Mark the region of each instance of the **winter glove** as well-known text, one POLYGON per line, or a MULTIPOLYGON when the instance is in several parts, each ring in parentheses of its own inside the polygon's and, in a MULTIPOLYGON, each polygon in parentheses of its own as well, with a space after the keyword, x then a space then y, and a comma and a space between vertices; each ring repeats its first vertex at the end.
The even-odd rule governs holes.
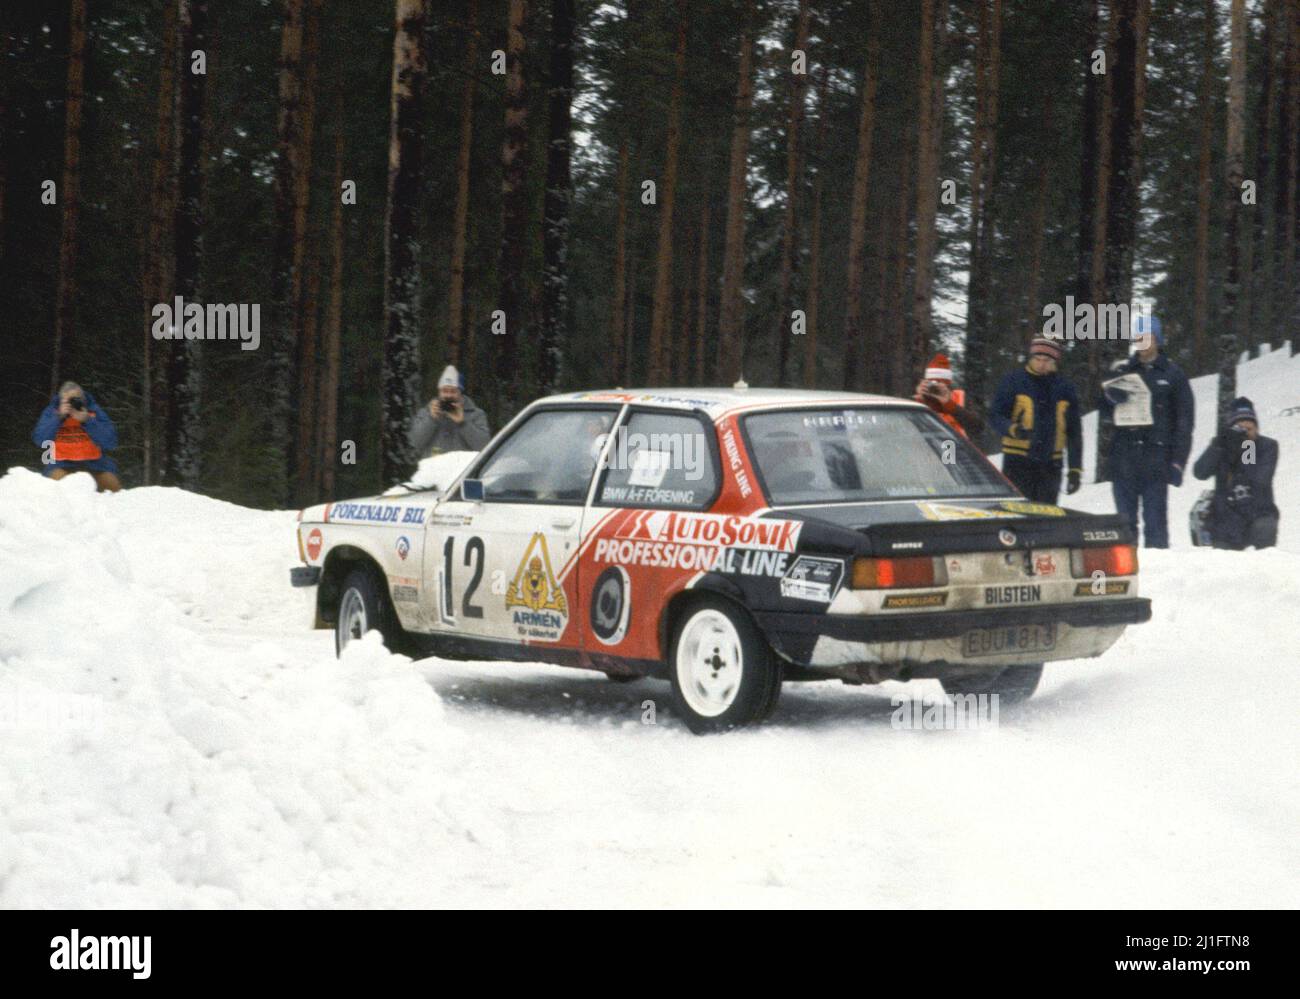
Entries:
POLYGON ((1177 464, 1171 463, 1168 467, 1168 482, 1175 487, 1182 486, 1184 471, 1182 466, 1177 464))
POLYGON ((1128 399, 1130 393, 1126 390, 1121 388, 1112 386, 1105 389, 1105 394, 1108 400, 1114 404, 1118 405, 1124 402, 1128 399))
POLYGON ((1081 483, 1081 473, 1079 469, 1070 469, 1068 473, 1066 492, 1071 495, 1075 493, 1080 489, 1081 483))

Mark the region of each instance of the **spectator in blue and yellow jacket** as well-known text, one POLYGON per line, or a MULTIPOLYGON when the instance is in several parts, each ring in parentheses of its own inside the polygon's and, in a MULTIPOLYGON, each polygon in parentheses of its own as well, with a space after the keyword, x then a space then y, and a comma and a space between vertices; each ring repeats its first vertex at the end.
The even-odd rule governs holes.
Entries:
POLYGON ((113 422, 92 397, 74 382, 65 382, 38 419, 32 434, 32 441, 45 452, 45 475, 56 480, 81 470, 92 475, 99 491, 117 492, 121 487, 115 461, 105 453, 117 447, 117 433, 113 422))
POLYGON ((1059 492, 1064 458, 1068 458, 1068 493, 1075 493, 1080 485, 1082 458, 1082 435, 1078 399, 1074 385, 1056 371, 1062 358, 1062 349, 1056 340, 1040 336, 1031 341, 1027 367, 1008 373, 1000 383, 989 415, 992 428, 1002 436, 1003 473, 1028 499, 1055 505, 1059 492))

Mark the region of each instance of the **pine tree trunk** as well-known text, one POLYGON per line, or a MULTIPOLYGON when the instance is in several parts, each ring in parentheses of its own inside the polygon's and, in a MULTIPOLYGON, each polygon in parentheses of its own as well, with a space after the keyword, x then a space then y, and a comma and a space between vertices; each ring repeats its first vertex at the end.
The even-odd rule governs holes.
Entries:
POLYGON ((647 382, 652 385, 662 384, 665 376, 666 345, 672 333, 673 221, 677 181, 680 134, 680 113, 686 68, 688 13, 685 0, 677 0, 678 19, 674 65, 674 79, 670 102, 662 182, 658 194, 659 227, 649 349, 647 382))
POLYGON ((723 383, 729 385, 742 377, 744 366, 744 321, 742 292, 745 260, 745 221, 747 185, 746 180, 750 134, 750 118, 753 94, 752 64, 753 60, 753 0, 745 0, 741 32, 734 122, 730 153, 726 230, 722 274, 723 279, 719 315, 719 334, 718 373, 723 383))
POLYGON ((815 144, 816 175, 813 182, 806 310, 807 323, 802 364, 802 383, 805 388, 815 388, 817 383, 817 359, 821 272, 821 224, 825 169, 824 157, 826 125, 828 114, 826 105, 827 73, 823 66, 818 77, 818 123, 815 144))
MULTIPOLYGON (((1086 301, 1096 304, 1105 298, 1104 281, 1109 239, 1108 222, 1110 207, 1113 148, 1112 135, 1113 130, 1112 111, 1114 98, 1113 69, 1115 64, 1118 17, 1112 7, 1106 26, 1104 51, 1107 69, 1100 91, 1100 114, 1095 142, 1098 150, 1092 236, 1090 241, 1092 249, 1086 301)), ((1103 355, 1101 344, 1095 339, 1088 343, 1088 364, 1083 395, 1091 402, 1101 378, 1103 355)), ((1105 475, 1104 463, 1098 461, 1098 482, 1105 475)))
MULTIPOLYGON (((1149 0, 1116 0, 1113 11, 1114 57, 1109 63, 1110 92, 1110 165, 1106 206, 1106 230, 1102 296, 1105 303, 1113 305, 1131 304, 1133 285, 1133 263, 1139 202, 1142 111, 1145 89, 1144 76, 1149 0)), ((1085 386, 1085 399, 1094 397, 1106 366, 1112 358, 1123 353, 1126 342, 1094 339, 1096 363, 1085 386)), ((1104 420, 1097 438, 1097 482, 1110 480, 1107 458, 1113 438, 1113 426, 1104 420)))
POLYGON ((296 433, 296 444, 292 453, 295 505, 306 506, 315 474, 318 380, 320 361, 317 346, 317 307, 320 262, 317 256, 308 269, 308 225, 319 55, 319 23, 322 0, 308 0, 303 49, 300 128, 297 135, 298 148, 295 159, 293 226, 293 312, 296 324, 296 359, 297 390, 291 407, 296 433))
POLYGON ((526 257, 529 210, 527 183, 528 149, 528 98, 524 69, 526 0, 508 0, 507 63, 504 103, 504 134, 502 150, 502 240, 500 256, 498 308, 504 313, 505 333, 494 337, 496 417, 502 424, 513 416, 517 401, 517 371, 520 354, 527 340, 527 305, 524 270, 526 257))
POLYGON ((343 111, 343 90, 340 82, 336 97, 336 121, 334 174, 330 190, 333 201, 330 230, 331 261, 330 290, 324 325, 324 365, 319 384, 319 437, 317 490, 319 495, 328 497, 334 494, 336 468, 339 457, 337 453, 338 435, 337 421, 341 363, 341 337, 344 270, 344 230, 341 191, 344 178, 344 149, 345 121, 343 111))
POLYGON ((1297 199, 1297 185, 1300 180, 1300 10, 1296 0, 1291 0, 1286 15, 1288 60, 1286 113, 1287 125, 1285 141, 1279 143, 1279 167, 1284 171, 1285 183, 1277 186, 1286 192, 1281 221, 1284 230, 1282 272, 1280 286, 1281 301, 1278 307, 1278 341, 1292 341, 1292 350, 1296 350, 1296 331, 1300 326, 1300 281, 1296 275, 1297 253, 1297 230, 1300 225, 1300 203, 1297 199))
POLYGON ((87 15, 86 0, 71 0, 69 32, 69 52, 66 81, 65 134, 62 182, 57 194, 58 202, 62 205, 60 246, 51 373, 51 392, 56 391, 66 370, 69 347, 75 337, 76 303, 76 272, 80 210, 80 137, 83 105, 87 15))
MULTIPOLYGON (((780 275, 774 328, 777 347, 777 385, 788 385, 791 339, 790 325, 793 308, 791 289, 798 241, 799 197, 803 182, 800 134, 805 113, 807 77, 806 72, 790 75, 791 96, 787 122, 786 177, 786 204, 783 218, 780 275)), ((792 65, 793 51, 807 52, 810 16, 808 0, 800 0, 796 21, 793 50, 787 53, 787 66, 792 65)))
POLYGON ((573 94, 575 13, 573 0, 552 0, 552 10, 546 187, 544 196, 542 322, 539 339, 538 378, 541 394, 548 395, 558 391, 563 372, 568 338, 568 286, 567 257, 569 236, 571 193, 570 163, 571 155, 571 107, 573 94))
POLYGON ((1243 0, 1232 0, 1230 20, 1230 66, 1227 115, 1227 135, 1225 151, 1226 203, 1225 247, 1226 251, 1226 269, 1223 288, 1223 309, 1218 340, 1218 412, 1220 425, 1226 417, 1236 393, 1236 370, 1238 351, 1237 310, 1241 289, 1240 251, 1241 233, 1241 191, 1244 174, 1244 153, 1246 98, 1246 18, 1243 0))
POLYGON ((707 187, 704 192, 700 223, 699 240, 697 255, 696 310, 696 331, 694 347, 694 385, 701 386, 705 384, 708 335, 708 263, 710 216, 710 203, 707 187))
POLYGON ((176 2, 167 2, 163 9, 162 47, 160 52, 155 151, 151 176, 150 215, 144 238, 142 296, 144 334, 141 371, 142 406, 141 437, 142 459, 142 485, 157 482, 158 466, 155 443, 157 433, 155 414, 165 408, 166 403, 160 392, 166 380, 155 377, 156 358, 154 353, 152 331, 152 311, 155 305, 171 301, 170 253, 165 251, 171 242, 175 208, 177 67, 179 51, 176 2))
MULTIPOLYGON (((180 51, 178 68, 180 77, 179 120, 179 161, 175 224, 175 292, 187 305, 203 301, 200 286, 203 256, 203 129, 207 75, 193 73, 192 53, 207 49, 207 0, 179 0, 180 51)), ((197 488, 200 471, 200 370, 195 340, 169 341, 166 483, 189 489, 197 488)))
MULTIPOLYGON (((1051 166, 1048 157, 1041 157, 1038 176, 1032 227, 1029 276, 1026 285, 1026 307, 1020 333, 1020 342, 1028 343, 1032 332, 1036 333, 1041 326, 1043 251, 1047 227, 1047 209, 1050 190, 1051 166)), ((1048 134, 1053 122, 1053 102, 1049 93, 1043 104, 1042 134, 1048 134)), ((982 405, 988 394, 977 396, 968 389, 968 397, 982 405)), ((971 371, 968 357, 966 374, 969 381, 971 371)), ((988 343, 992 346, 992 330, 988 336, 988 343)), ((986 357, 986 366, 991 366, 991 358, 986 357)), ((983 383, 987 389, 988 379, 983 378, 983 383)))
POLYGON ((982 114, 976 130, 983 133, 977 141, 978 148, 973 169, 972 196, 972 219, 970 233, 970 260, 965 367, 966 389, 971 400, 982 400, 986 395, 991 327, 993 256, 995 226, 994 195, 1001 57, 1002 0, 982 0, 980 11, 981 34, 983 38, 981 85, 983 91, 982 114))
POLYGON ((613 290, 611 313, 611 355, 608 367, 611 384, 620 383, 624 376, 624 358, 627 353, 626 338, 627 330, 627 193, 629 158, 628 141, 625 137, 620 144, 617 182, 617 211, 615 232, 613 290))
POLYGON ((1203 62, 1199 93, 1201 116, 1198 146, 1197 191, 1197 212, 1193 304, 1192 374, 1200 374, 1204 364, 1209 282, 1209 233, 1211 194, 1211 179, 1210 175, 1212 142, 1214 57, 1216 44, 1215 21, 1216 0, 1206 0, 1204 14, 1205 21, 1203 62))
POLYGON ((1080 215, 1078 235, 1078 260, 1074 294, 1078 302, 1091 302, 1093 295, 1092 268, 1096 219, 1100 213, 1097 203, 1101 171, 1099 134, 1103 129, 1104 118, 1102 114, 1106 77, 1092 72, 1093 53, 1098 45, 1100 22, 1100 0, 1088 0, 1084 54, 1084 98, 1081 124, 1083 139, 1080 161, 1080 215))
POLYGON ((473 112, 478 70, 478 0, 469 0, 464 77, 461 101, 456 193, 453 228, 453 239, 448 300, 447 354, 451 363, 463 367, 463 345, 468 337, 464 322, 464 277, 468 235, 469 205, 473 134, 473 112))
POLYGON ((918 66, 918 127, 915 258, 912 311, 913 326, 907 366, 910 371, 920 368, 930 351, 933 332, 932 299, 933 288, 943 101, 942 57, 946 32, 948 0, 921 0, 921 33, 918 66))
POLYGON ((278 68, 277 154, 273 178, 273 193, 275 224, 272 251, 270 328, 269 332, 269 404, 268 443, 274 452, 283 456, 285 481, 279 485, 277 500, 288 503, 293 493, 298 422, 293 406, 294 364, 297 358, 298 275, 294 269, 301 243, 296 230, 296 203, 299 168, 302 88, 301 67, 304 32, 304 0, 285 0, 278 68))
POLYGON ((919 152, 904 137, 899 155, 899 188, 895 203, 894 234, 890 244, 894 268, 894 289, 889 310, 892 320, 888 341, 891 360, 889 367, 892 390, 891 394, 910 395, 910 383, 916 375, 914 349, 908 337, 907 322, 908 262, 910 180, 914 175, 919 152))
POLYGON ((872 151, 879 58, 880 21, 878 8, 873 7, 868 48, 862 81, 857 133, 857 142, 850 209, 849 240, 846 267, 846 309, 842 348, 842 385, 847 391, 865 387, 864 367, 869 353, 869 346, 865 341, 863 298, 864 262, 870 170, 872 151))
POLYGON ((423 146, 422 98, 427 71, 424 0, 396 0, 396 25, 392 75, 386 225, 385 280, 386 333, 384 342, 382 472, 385 483, 401 482, 410 474, 416 458, 409 443, 409 430, 414 413, 422 401, 419 395, 419 311, 420 293, 418 212, 422 172, 423 146))

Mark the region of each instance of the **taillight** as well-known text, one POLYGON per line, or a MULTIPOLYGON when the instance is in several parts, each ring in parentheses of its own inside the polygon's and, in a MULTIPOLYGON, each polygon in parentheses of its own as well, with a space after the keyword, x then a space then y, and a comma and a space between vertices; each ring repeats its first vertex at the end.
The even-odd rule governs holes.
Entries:
POLYGON ((1071 571, 1074 578, 1090 578, 1099 572, 1106 576, 1130 576, 1136 574, 1138 570, 1137 548, 1133 545, 1115 545, 1103 547, 1091 547, 1071 550, 1071 571))
POLYGON ((856 589, 908 588, 940 586, 947 584, 947 574, 943 558, 919 557, 889 558, 861 557, 854 560, 851 587, 856 589))

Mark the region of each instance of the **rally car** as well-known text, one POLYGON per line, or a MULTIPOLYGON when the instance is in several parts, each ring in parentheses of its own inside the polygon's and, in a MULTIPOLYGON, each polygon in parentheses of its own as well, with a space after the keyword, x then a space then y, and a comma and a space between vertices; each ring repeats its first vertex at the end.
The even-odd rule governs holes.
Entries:
POLYGON ((401 651, 460 658, 541 661, 602 671, 615 680, 652 676, 670 679, 676 712, 695 733, 722 730, 760 721, 774 710, 783 681, 837 678, 852 684, 937 677, 950 694, 998 694, 1005 701, 1031 696, 1046 661, 1100 656, 1118 640, 1127 625, 1150 619, 1150 601, 1139 597, 1135 540, 1124 520, 1026 501, 982 454, 922 404, 881 396, 739 387, 727 390, 596 391, 552 396, 529 405, 453 478, 432 489, 411 483, 378 497, 311 507, 300 514, 295 584, 316 587, 315 626, 334 629, 338 651, 372 628, 401 651))

